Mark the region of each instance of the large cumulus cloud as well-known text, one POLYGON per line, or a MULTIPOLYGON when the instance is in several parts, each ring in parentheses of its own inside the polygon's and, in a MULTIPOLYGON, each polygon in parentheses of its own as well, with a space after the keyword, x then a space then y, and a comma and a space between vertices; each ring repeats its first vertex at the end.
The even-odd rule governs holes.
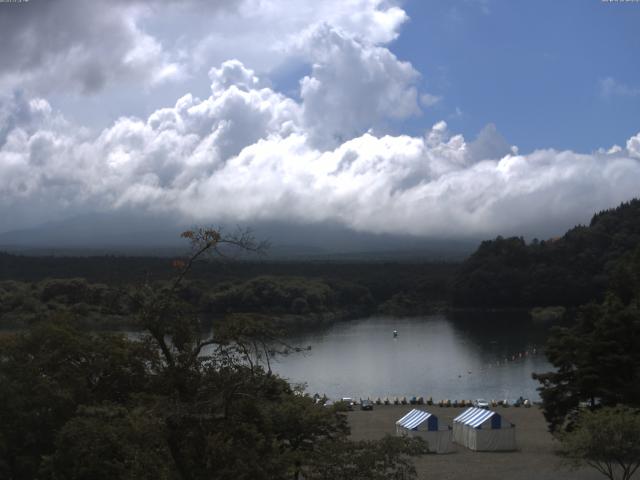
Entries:
POLYGON ((0 52, 0 85, 6 89, 17 86, 41 93, 73 89, 88 93, 100 90, 112 82, 140 81, 154 83, 179 75, 179 66, 156 38, 143 30, 138 23, 150 4, 135 1, 89 2, 78 0, 33 0, 29 2, 3 4, 0 16, 0 29, 2 41, 0 52))
POLYGON ((167 81, 182 81, 230 58, 237 58, 263 72, 271 71, 291 61, 299 61, 301 43, 307 32, 326 24, 370 44, 385 44, 397 37, 399 28, 407 19, 406 12, 386 0, 327 0, 320 2, 291 2, 284 0, 122 0, 103 1, 69 0, 32 0, 20 3, 6 2, 0 8, 0 89, 7 91, 17 87, 37 95, 89 93, 93 94, 111 88, 137 92, 167 81))
MULTIPOLYGON (((126 209, 145 212, 151 211, 192 222, 244 222, 271 220, 294 222, 336 222, 360 231, 411 234, 435 237, 491 235, 498 233, 553 234, 590 217, 591 213, 636 196, 640 182, 640 134, 626 140, 626 147, 587 153, 546 149, 521 155, 490 124, 472 142, 449 131, 445 122, 438 122, 422 136, 396 136, 363 132, 359 120, 339 128, 343 137, 326 142, 326 128, 310 121, 308 97, 293 98, 272 89, 253 71, 235 59, 210 70, 211 94, 203 100, 188 94, 145 118, 122 118, 95 136, 70 124, 44 100, 17 96, 2 102, 0 119, 0 217, 3 230, 83 211, 126 209)), ((325 81, 324 73, 312 68, 307 81, 325 81)), ((364 59, 380 66, 379 56, 364 59)), ((375 87, 386 90, 383 82, 375 87)))
POLYGON ((337 223, 359 231, 440 237, 506 234, 552 235, 588 218, 593 212, 638 195, 640 180, 640 134, 620 140, 623 145, 591 152, 540 150, 521 155, 490 123, 472 140, 451 132, 445 122, 437 122, 421 136, 391 135, 396 122, 422 113, 418 104, 431 105, 436 101, 420 90, 420 73, 386 48, 408 17, 392 0, 328 0, 321 2, 289 2, 278 0, 205 1, 117 0, 97 3, 80 0, 35 0, 22 4, 7 4, 0 19, 3 47, 0 57, 0 86, 3 92, 17 92, 0 98, 0 232, 79 214, 100 211, 152 212, 185 222, 252 222, 267 221, 337 223), (211 88, 202 98, 191 92, 141 118, 125 115, 96 133, 73 123, 45 99, 50 92, 88 92, 100 97, 109 88, 128 89, 137 96, 163 81, 207 77, 211 88), (287 67, 301 73, 297 91, 278 91, 269 80, 287 67))
POLYGON ((196 67, 219 63, 233 57, 261 72, 268 72, 288 64, 309 60, 307 55, 313 46, 307 42, 315 40, 314 33, 328 25, 361 42, 373 45, 385 45, 398 37, 400 28, 408 19, 406 12, 396 4, 396 0, 324 0, 320 2, 295 2, 279 0, 246 0, 237 3, 232 15, 224 13, 215 18, 210 18, 205 22, 198 18, 189 17, 190 30, 202 35, 193 35, 184 39, 181 44, 190 54, 196 67))
POLYGON ((303 42, 304 48, 313 62, 312 73, 301 80, 301 96, 303 101, 305 126, 312 134, 312 141, 319 146, 334 146, 349 138, 364 133, 369 129, 383 126, 385 121, 401 119, 420 113, 417 101, 417 90, 414 85, 419 75, 410 63, 399 61, 388 49, 354 39, 327 25, 323 25, 307 35, 303 42))

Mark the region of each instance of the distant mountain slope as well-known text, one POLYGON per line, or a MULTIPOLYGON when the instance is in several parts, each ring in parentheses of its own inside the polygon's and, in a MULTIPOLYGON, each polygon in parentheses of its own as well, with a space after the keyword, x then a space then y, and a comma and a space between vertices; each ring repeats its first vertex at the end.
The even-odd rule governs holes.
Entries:
POLYGON ((185 246, 179 235, 184 227, 157 216, 149 215, 144 216, 131 214, 126 213, 96 213, 77 216, 58 221, 45 223, 31 228, 0 233, 0 249, 4 247, 21 248, 26 250, 39 249, 73 249, 96 250, 124 248, 126 247, 138 250, 142 247, 151 248, 172 248, 185 246))
POLYGON ((453 302, 454 306, 477 307, 525 307, 555 305, 575 306, 595 300, 601 300, 611 280, 624 265, 625 261, 640 246, 640 200, 635 199, 616 208, 595 214, 588 226, 577 226, 567 232, 563 237, 544 241, 534 240, 528 244, 520 237, 505 238, 499 237, 492 241, 483 241, 479 247, 461 266, 454 281, 453 290, 453 302))
MULTIPOLYGON (((186 223, 172 223, 159 216, 129 214, 125 212, 113 213, 99 213, 74 217, 61 221, 47 223, 28 229, 0 233, 0 251, 33 255, 92 255, 115 254, 165 256, 172 256, 184 251, 187 245, 179 234, 193 225, 186 223)), ((428 239, 406 235, 375 234, 354 231, 341 225, 325 223, 311 224, 296 224, 280 222, 259 222, 242 226, 251 228, 257 239, 269 241, 271 246, 268 252, 270 258, 371 260, 379 258, 396 259, 462 260, 470 254, 477 244, 478 240, 428 239)), ((229 225, 224 229, 228 232, 233 231, 237 225, 229 225)))

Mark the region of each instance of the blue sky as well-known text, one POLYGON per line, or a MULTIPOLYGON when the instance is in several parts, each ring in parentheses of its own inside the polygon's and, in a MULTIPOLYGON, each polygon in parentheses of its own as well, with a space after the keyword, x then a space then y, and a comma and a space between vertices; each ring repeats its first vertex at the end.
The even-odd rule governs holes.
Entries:
POLYGON ((448 2, 423 0, 412 0, 403 4, 411 20, 404 25, 400 36, 389 48, 401 58, 409 60, 422 74, 426 89, 443 97, 441 104, 406 126, 416 133, 429 123, 444 116, 453 130, 472 135, 492 121, 509 141, 528 151, 538 148, 574 149, 588 151, 623 141, 637 131, 640 114, 640 3, 606 3, 599 0, 479 1, 448 2), (604 94, 601 82, 609 77, 636 92, 604 94), (461 116, 454 115, 457 107, 463 112, 461 116))

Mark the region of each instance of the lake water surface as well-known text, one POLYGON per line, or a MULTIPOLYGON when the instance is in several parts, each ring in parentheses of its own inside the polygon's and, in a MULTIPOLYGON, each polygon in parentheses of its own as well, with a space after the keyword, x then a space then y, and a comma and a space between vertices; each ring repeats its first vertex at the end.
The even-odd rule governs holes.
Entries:
POLYGON ((307 382, 307 392, 325 394, 331 398, 393 396, 432 396, 434 400, 445 399, 515 399, 521 395, 526 398, 538 399, 537 384, 531 377, 532 372, 545 372, 552 369, 542 352, 549 327, 534 324, 527 318, 496 318, 486 314, 480 318, 466 315, 449 318, 443 315, 408 318, 398 318, 382 316, 335 324, 324 330, 300 334, 288 340, 295 346, 311 346, 311 351, 277 358, 273 370, 294 383, 307 382), (396 339, 393 335, 394 330, 399 331, 396 339))

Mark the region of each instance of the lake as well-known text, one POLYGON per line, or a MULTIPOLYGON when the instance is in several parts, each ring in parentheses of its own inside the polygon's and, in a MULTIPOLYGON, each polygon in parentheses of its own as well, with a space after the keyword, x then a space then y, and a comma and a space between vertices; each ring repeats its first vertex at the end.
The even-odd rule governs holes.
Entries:
POLYGON ((351 397, 404 396, 432 396, 434 400, 447 399, 515 399, 520 396, 534 400, 540 399, 536 389, 538 385, 531 377, 532 372, 544 372, 553 369, 541 352, 550 327, 534 323, 525 316, 488 314, 474 315, 467 314, 452 316, 441 315, 407 318, 380 316, 335 324, 323 330, 299 334, 287 340, 293 345, 302 347, 311 346, 310 351, 277 358, 273 366, 275 372, 295 383, 307 382, 307 392, 325 394, 330 398, 351 397), (394 339, 393 330, 399 333, 394 339))

